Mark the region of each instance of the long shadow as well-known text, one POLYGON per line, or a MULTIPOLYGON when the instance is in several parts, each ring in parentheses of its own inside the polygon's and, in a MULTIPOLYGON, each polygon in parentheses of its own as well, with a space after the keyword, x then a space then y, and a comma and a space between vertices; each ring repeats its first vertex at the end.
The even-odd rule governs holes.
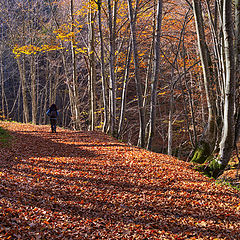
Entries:
MULTIPOLYGON (((40 172, 34 171, 30 169, 18 169, 19 172, 25 173, 28 175, 36 176, 44 178, 50 178, 59 179, 63 185, 70 185, 73 181, 75 185, 82 187, 85 185, 78 183, 80 182, 85 182, 86 187, 86 182, 91 185, 97 186, 98 189, 104 189, 106 188, 111 189, 113 186, 115 191, 139 195, 143 190, 145 193, 145 195, 154 195, 151 191, 157 192, 161 191, 163 193, 169 191, 174 191, 175 195, 174 198, 184 200, 188 200, 188 197, 182 196, 178 196, 178 193, 182 192, 194 194, 204 194, 212 195, 216 197, 222 196, 224 194, 214 192, 210 192, 202 191, 198 189, 185 189, 179 186, 179 182, 171 179, 167 181, 168 185, 163 185, 164 181, 158 181, 158 185, 154 184, 140 184, 136 185, 128 181, 129 179, 122 180, 118 180, 114 181, 114 180, 105 179, 102 177, 117 177, 121 173, 112 175, 104 173, 103 171, 87 169, 84 168, 82 169, 78 167, 76 170, 83 172, 95 174, 95 178, 90 178, 85 176, 79 177, 74 176, 70 177, 63 174, 56 174, 40 172), (176 183, 176 185, 172 184, 176 183)), ((200 195, 198 197, 194 197, 194 200, 202 200, 200 195)), ((206 214, 210 213, 213 217, 214 212, 207 210, 206 214)), ((133 181, 133 177, 131 175, 127 177, 130 177, 133 181)), ((72 170, 75 168, 74 167, 69 169, 72 170)), ((134 177, 139 178, 139 175, 134 177)), ((169 194, 168 197, 173 196, 169 194)), ((114 169, 114 167, 109 167, 114 169)))
POLYGON ((23 157, 21 158, 32 157, 74 157, 87 156, 88 158, 92 158, 96 157, 95 152, 90 149, 86 149, 80 148, 73 144, 69 144, 59 141, 62 139, 57 136, 59 135, 51 135, 50 133, 42 132, 45 133, 45 137, 41 137, 40 135, 36 135, 32 133, 26 132, 24 134, 19 132, 12 132, 11 134, 18 139, 20 139, 21 143, 17 144, 13 142, 12 151, 16 154, 14 155, 20 154, 16 157, 23 157))
MULTIPOLYGON (((227 216, 227 214, 213 212, 211 213, 206 211, 204 216, 198 216, 194 211, 186 213, 182 213, 185 208, 177 208, 167 203, 160 202, 159 206, 154 206, 148 202, 138 202, 138 204, 129 204, 125 202, 119 208, 119 204, 113 203, 107 200, 99 200, 94 194, 86 196, 84 194, 78 195, 66 190, 58 190, 56 195, 56 190, 49 188, 49 184, 43 187, 34 188, 30 191, 26 191, 26 188, 14 190, 17 186, 13 183, 11 189, 13 190, 12 194, 24 205, 34 207, 32 208, 38 207, 48 211, 54 211, 52 212, 60 211, 72 216, 73 218, 77 217, 95 219, 100 218, 115 224, 122 222, 126 224, 132 223, 141 225, 147 228, 153 229, 166 230, 172 229, 172 232, 176 234, 183 231, 189 232, 194 230, 196 234, 200 234, 203 236, 209 236, 210 233, 212 237, 222 236, 229 237, 229 230, 223 228, 217 227, 213 229, 209 228, 193 227, 187 224, 185 225, 181 224, 178 220, 183 217, 189 217, 194 218, 196 222, 203 220, 210 220, 217 224, 221 220, 229 223, 233 221, 236 223, 237 216, 227 216), (86 208, 84 204, 76 204, 82 201, 88 205, 90 204, 95 207, 93 209, 86 208), (54 202, 50 202, 50 195, 61 201, 54 202), (137 213, 141 213, 143 212, 149 216, 145 218, 141 215, 137 217, 137 213), (156 221, 156 218, 151 217, 153 216, 165 216, 160 220, 156 221), (43 200, 43 196, 48 195, 48 199, 43 200), (121 213, 115 210, 121 208, 121 213)), ((238 235, 234 234, 232 237, 226 239, 234 239, 238 235)), ((125 189, 129 186, 123 185, 124 189, 125 189)), ((199 210, 195 207, 195 211, 199 210)))
MULTIPOLYGON (((221 236, 227 239, 235 239, 240 236, 240 232, 235 232, 235 235, 229 236, 229 230, 222 227, 215 227, 214 230, 210 227, 200 227, 182 223, 178 220, 182 218, 191 218, 198 222, 204 219, 217 221, 224 221, 230 223, 235 221, 235 224, 240 224, 237 213, 230 216, 226 213, 216 213, 216 209, 208 209, 203 207, 179 206, 174 206, 174 201, 183 201, 190 200, 185 196, 179 196, 178 193, 183 191, 188 192, 182 185, 177 180, 171 179, 165 179, 166 183, 162 180, 155 178, 159 185, 155 184, 147 184, 140 183, 136 184, 138 179, 147 180, 142 176, 134 172, 137 168, 123 166, 121 161, 116 161, 109 152, 108 160, 114 165, 106 165, 100 166, 90 161, 100 157, 97 151, 93 150, 86 144, 72 144, 62 143, 60 133, 54 136, 44 132, 40 134, 46 134, 42 137, 34 133, 22 133, 18 132, 13 134, 18 138, 22 140, 21 144, 14 146, 22 149, 15 149, 15 154, 22 153, 19 157, 18 163, 30 167, 25 169, 15 168, 14 164, 9 166, 9 170, 22 177, 31 177, 36 182, 36 175, 42 185, 32 186, 26 182, 22 186, 12 180, 8 184, 7 188, 12 192, 0 191, 1 195, 14 203, 13 196, 24 205, 28 207, 38 207, 53 212, 60 211, 74 218, 87 218, 94 219, 101 218, 116 225, 120 222, 126 225, 130 223, 139 224, 148 229, 152 229, 164 231, 170 230, 173 234, 195 231, 195 233, 207 238, 208 236, 215 237, 221 236), (95 177, 79 176, 66 176, 63 174, 55 174, 52 172, 55 168, 64 170, 85 172, 91 173, 95 177), (30 158, 48 158, 50 157, 55 158, 59 157, 74 158, 81 158, 71 163, 57 163, 49 160, 49 162, 42 160, 38 161, 30 160, 30 158), (127 200, 123 201, 121 199, 112 201, 116 196, 116 193, 123 193, 129 197, 134 197, 133 202, 127 200), (81 193, 81 190, 75 192, 71 191, 71 183, 80 188, 89 188, 89 193, 81 193), (166 201, 161 202, 160 196, 156 196, 156 192, 164 193, 172 190, 175 194, 165 194, 166 201), (34 166, 43 167, 50 170, 49 173, 41 172, 33 170, 34 166), (106 192, 106 200, 98 199, 98 192, 106 192), (43 196, 53 196, 59 200, 54 202, 43 196), (127 172, 124 180, 121 172, 118 172, 119 168, 127 172), (195 211, 201 210, 204 215, 198 215, 195 211), (143 195, 147 195, 147 200, 141 200, 143 195), (104 170, 109 170, 111 174, 106 174, 104 170), (88 159, 88 161, 81 161, 81 159, 88 159), (159 217, 154 219, 153 215, 159 217), (84 204, 79 204, 82 200, 84 204), (150 199, 156 199, 151 202, 150 199), (86 206, 92 206, 92 209, 86 206)), ((82 137, 82 142, 91 142, 91 136, 79 133, 75 133, 72 139, 72 143, 82 137)), ((189 192, 193 193, 202 194, 212 194, 217 196, 215 192, 208 192, 198 189, 191 189, 189 192)), ((64 135, 72 137, 71 132, 64 135)), ((119 146, 115 142, 114 145, 109 144, 109 146, 119 146)), ((99 134, 99 143, 101 140, 101 134, 99 134)), ((105 142, 101 146, 106 147, 105 142)), ((103 160, 107 156, 103 154, 103 160)), ((184 179, 187 182, 192 180, 184 179)))
MULTIPOLYGON (((36 132, 39 136, 32 133, 36 131, 31 131, 27 132, 15 132, 11 133, 17 138, 23 139, 21 145, 21 149, 16 149, 15 154, 18 158, 18 163, 23 159, 31 157, 32 158, 47 158, 52 157, 58 158, 62 157, 79 158, 91 160, 96 158, 105 160, 108 153, 108 151, 100 154, 97 150, 92 150, 87 144, 87 148, 79 147, 81 144, 68 144, 60 142, 55 142, 61 140, 61 133, 55 134, 44 132, 36 132), (45 137, 40 137, 43 133, 45 137), (22 153, 18 155, 18 150, 22 153)), ((79 161, 68 163, 61 162, 61 163, 50 161, 46 161, 42 160, 39 162, 33 160, 31 163, 27 162, 22 162, 22 164, 34 165, 35 164, 48 168, 53 169, 56 167, 63 170, 76 170, 95 173, 97 171, 93 169, 99 168, 100 171, 108 168, 115 175, 121 175, 121 171, 127 171, 135 169, 134 165, 130 167, 121 165, 121 160, 120 165, 116 165, 116 158, 113 159, 110 153, 107 160, 112 161, 112 166, 103 166, 100 168, 95 162, 94 164, 88 161, 79 161)), ((75 132, 65 133, 64 131, 64 136, 70 137, 74 136, 75 141, 85 142, 86 140, 92 142, 92 135, 89 136, 81 132, 73 133, 75 132)), ((205 191, 198 189, 191 189, 185 191, 203 193, 215 196, 219 196, 219 193, 215 193, 210 191, 205 191)), ((152 184, 150 185, 142 185, 141 190, 160 190, 152 184)), ((103 184, 117 186, 118 184, 121 188, 121 183, 108 181, 103 184)), ((97 141, 102 141, 109 138, 101 135, 100 133, 97 141)), ((172 179, 168 180, 168 184, 172 184, 177 181, 177 176, 176 179, 172 179)), ((112 144, 114 146, 129 147, 128 145, 120 144, 112 144)), ((224 195, 235 196, 234 193, 229 193, 224 193, 224 195)), ((136 187, 134 186, 136 185, 130 184, 128 189, 136 187)), ((141 165, 135 168, 140 172, 141 165)), ((105 141, 103 144, 99 144, 99 146, 105 147, 105 141)), ((171 187, 176 191, 177 191, 179 187, 171 187)), ((177 166, 171 163, 166 163, 166 165, 170 165, 177 166)), ((185 181, 184 177, 181 176, 181 181, 185 181)), ((14 158, 13 165, 17 163, 14 158)), ((11 161, 9 161, 9 166, 12 166, 11 161)), ((152 176, 154 180, 159 178, 152 176)), ((191 168, 186 165, 187 170, 191 168)), ((147 177, 139 176, 143 179, 147 177)), ((201 181, 200 179, 195 182, 201 181)), ((85 146, 85 143, 81 145, 85 146)), ((96 146, 93 143, 92 146, 96 146)), ((111 144, 107 145, 111 147, 111 144)), ((195 180, 190 180, 191 182, 195 180)))
MULTIPOLYGON (((10 166, 14 165, 22 159, 30 157, 39 157, 43 158, 52 157, 78 157, 90 159, 99 158, 106 159, 106 154, 100 154, 95 150, 91 150, 91 148, 88 144, 86 149, 79 146, 85 146, 85 144, 68 144, 55 141, 61 140, 61 134, 63 133, 53 134, 42 131, 27 131, 29 132, 21 131, 11 133, 17 138, 23 139, 20 147, 16 146, 15 145, 16 149, 11 149, 16 153, 12 157, 13 162, 11 165, 11 161, 8 161, 10 166), (46 137, 40 137, 43 133, 46 137), (16 162, 15 156, 19 158, 16 162), (39 148, 41 150, 39 153, 39 148)), ((51 168, 57 167, 63 169, 73 170, 74 167, 76 171, 77 170, 86 171, 96 173, 96 171, 91 170, 91 167, 98 167, 98 165, 87 162, 77 162, 77 166, 74 166, 74 163, 67 163, 61 162, 60 165, 57 163, 44 161, 47 163, 43 166, 50 168, 49 163, 54 166, 51 168), (82 165, 89 166, 85 170, 82 165)), ((87 141, 92 142, 92 136, 85 133, 79 132, 71 132, 69 133, 63 132, 64 137, 70 138, 72 137, 76 140, 85 142, 87 141)), ((119 167, 123 171, 129 170, 129 167, 123 166, 115 166, 114 163, 111 167, 111 172, 114 172, 115 174, 119 174, 119 167)), ((98 134, 94 133, 94 137, 98 136, 97 141, 109 140, 108 135, 107 137, 101 133, 98 134)), ((209 195, 220 195, 217 193, 212 193, 211 191, 207 191, 195 190, 191 189, 190 192, 196 191, 200 193, 204 193, 209 195)), ((103 144, 98 145, 103 147, 108 146, 113 146, 130 147, 123 144, 115 144, 115 143, 106 145, 104 141, 103 144)), ((153 186, 149 186, 145 187, 143 186, 140 188, 147 190, 159 190, 153 186)), ((231 196, 235 196, 234 193, 223 193, 231 196)), ((106 184, 113 185, 117 185, 113 182, 113 184, 111 184, 109 180, 106 184)), ((170 180, 169 184, 173 183, 176 180, 170 180)), ((108 159, 111 160, 111 155, 109 155, 108 159)), ((133 188, 134 186, 130 184, 130 188, 133 188)), ((116 158, 112 161, 116 162, 116 158)), ((173 165, 168 163, 165 165, 173 165)), ((184 177, 180 179, 184 181, 184 177)), ((24 162, 22 164, 29 164, 24 162)), ((91 146, 95 146, 93 143, 91 146)), ((135 167, 131 167, 132 169, 135 167)))

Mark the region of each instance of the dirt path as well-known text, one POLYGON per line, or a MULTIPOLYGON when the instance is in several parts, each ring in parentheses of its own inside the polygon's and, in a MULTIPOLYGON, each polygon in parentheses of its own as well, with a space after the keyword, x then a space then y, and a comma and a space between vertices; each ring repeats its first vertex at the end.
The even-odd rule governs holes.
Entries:
POLYGON ((0 239, 164 239, 240 239, 240 201, 239 192, 224 186, 216 185, 213 180, 209 180, 191 169, 188 164, 165 155, 148 152, 144 150, 128 146, 98 132, 76 132, 60 129, 57 134, 51 134, 49 126, 38 126, 14 123, 5 123, 1 122, 0 125, 9 129, 14 137, 12 145, 7 147, 0 147, 0 239))

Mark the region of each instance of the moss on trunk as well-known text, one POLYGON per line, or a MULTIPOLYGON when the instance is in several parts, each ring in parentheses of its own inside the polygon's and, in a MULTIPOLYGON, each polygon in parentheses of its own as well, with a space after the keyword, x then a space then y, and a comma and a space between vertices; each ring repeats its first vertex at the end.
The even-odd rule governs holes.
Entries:
POLYGON ((202 141, 201 141, 196 148, 194 152, 193 158, 192 158, 191 162, 196 163, 197 163, 197 167, 196 165, 195 168, 197 171, 201 172, 209 177, 217 178, 218 176, 222 174, 225 168, 221 163, 213 154, 211 151, 210 145, 208 142, 202 141))
POLYGON ((210 148, 210 144, 204 141, 200 141, 200 142, 194 151, 193 157, 191 161, 192 162, 196 163, 203 164, 206 160, 211 154, 210 148))
POLYGON ((200 165, 195 166, 195 170, 196 170, 200 172, 209 177, 218 178, 223 172, 225 168, 226 167, 222 165, 221 162, 212 155, 210 155, 203 164, 198 164, 200 165))
POLYGON ((206 173, 207 175, 216 179, 218 177, 222 174, 225 168, 226 167, 222 165, 218 160, 218 159, 213 158, 211 162, 208 165, 206 169, 206 173))

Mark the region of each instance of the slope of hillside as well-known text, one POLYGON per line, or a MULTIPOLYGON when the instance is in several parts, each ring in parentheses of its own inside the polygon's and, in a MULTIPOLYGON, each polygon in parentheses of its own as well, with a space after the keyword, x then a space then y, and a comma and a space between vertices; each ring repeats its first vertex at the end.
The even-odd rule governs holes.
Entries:
POLYGON ((151 152, 121 143, 99 132, 77 132, 61 129, 55 134, 50 133, 50 127, 1 122, 0 126, 8 129, 14 137, 10 146, 0 146, 1 159, 0 164, 0 239, 7 239, 240 239, 240 199, 238 191, 224 186, 218 185, 213 181, 192 170, 189 164, 168 156, 151 152))

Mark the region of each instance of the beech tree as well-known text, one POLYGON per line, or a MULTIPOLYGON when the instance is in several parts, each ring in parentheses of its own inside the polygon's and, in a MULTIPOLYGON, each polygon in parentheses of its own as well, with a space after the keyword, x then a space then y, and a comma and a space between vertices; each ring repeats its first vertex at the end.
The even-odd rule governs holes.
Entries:
POLYGON ((99 29, 100 47, 101 55, 100 60, 101 58, 101 64, 102 90, 103 106, 104 110, 104 114, 103 129, 102 127, 103 132, 107 132, 108 116, 108 112, 107 97, 106 80, 105 67, 105 63, 104 44, 103 36, 102 23, 102 1, 100 0, 97 1, 98 9, 98 23, 99 29))
POLYGON ((89 126, 90 130, 95 130, 96 120, 96 68, 95 47, 95 18, 96 12, 94 8, 93 7, 92 1, 90 0, 89 3, 88 24, 89 29, 87 30, 89 31, 88 38, 88 48, 89 68, 89 111, 89 126))
POLYGON ((135 77, 136 86, 138 101, 139 122, 140 126, 139 128, 139 132, 138 145, 142 147, 146 146, 145 145, 145 121, 143 109, 143 100, 142 96, 143 96, 142 88, 139 73, 139 63, 138 48, 136 38, 136 21, 137 17, 134 17, 134 12, 132 11, 137 11, 139 1, 137 0, 135 4, 135 10, 133 10, 132 1, 128 0, 129 18, 130 22, 131 34, 133 50, 134 67, 135 77))
MULTIPOLYGON (((208 109, 208 124, 205 132, 204 133, 192 160, 199 163, 204 163, 208 165, 203 169, 208 174, 215 177, 222 173, 230 160, 234 145, 235 137, 235 127, 236 121, 234 117, 236 112, 236 79, 235 60, 233 30, 232 5, 232 1, 227 1, 223 0, 222 5, 217 1, 217 7, 218 13, 215 18, 220 17, 220 31, 222 31, 221 39, 215 39, 215 43, 222 43, 222 49, 219 49, 219 45, 214 47, 218 50, 219 58, 224 59, 220 61, 223 77, 216 75, 224 81, 218 84, 218 82, 214 83, 212 77, 215 76, 211 72, 213 69, 210 59, 211 59, 207 45, 207 41, 205 37, 202 16, 201 3, 198 1, 193 1, 193 6, 195 17, 201 61, 204 75, 205 91, 207 97, 208 109), (212 96, 220 93, 221 95, 218 99, 220 102, 215 105, 216 99, 212 96), (223 126, 221 135, 217 133, 217 128, 219 124, 223 126), (214 84, 216 86, 216 90, 220 89, 220 92, 214 92, 214 84), (218 11, 222 8, 222 12, 218 11), (220 109, 216 106, 221 106, 220 109), (214 156, 214 149, 216 154, 214 156)), ((217 25, 216 28, 212 28, 212 31, 216 31, 217 25)), ((212 36, 217 37, 216 32, 212 36)), ((216 72, 220 73, 221 71, 216 72)))
POLYGON ((148 140, 147 147, 149 149, 151 149, 153 136, 154 134, 155 129, 156 113, 156 100, 157 90, 160 72, 160 65, 159 67, 160 61, 160 36, 161 32, 162 14, 162 8, 163 8, 162 4, 163 4, 161 0, 158 0, 157 7, 157 12, 156 31, 156 36, 154 36, 154 56, 153 77, 151 85, 151 93, 150 112, 150 120, 148 140))
POLYGON ((118 137, 120 137, 122 132, 124 121, 125 112, 126 108, 126 103, 127 87, 129 79, 130 66, 132 53, 132 41, 130 37, 130 39, 128 48, 128 52, 126 60, 125 68, 125 72, 123 78, 123 84, 121 98, 121 107, 119 120, 118 133, 118 137))
POLYGON ((208 120, 205 132, 204 133, 203 140, 201 140, 201 144, 200 148, 204 148, 204 152, 205 151, 213 152, 215 146, 216 136, 216 112, 215 101, 212 90, 213 80, 212 68, 212 64, 209 50, 206 41, 202 12, 202 6, 201 1, 193 0, 193 8, 196 25, 196 28, 198 43, 199 50, 201 61, 203 71, 203 75, 205 91, 208 109, 208 120))
POLYGON ((110 77, 109 84, 109 98, 110 118, 110 131, 112 135, 115 135, 116 115, 116 89, 115 84, 116 86, 115 79, 115 34, 116 28, 115 30, 116 24, 115 25, 116 17, 117 2, 116 0, 112 1, 114 2, 114 10, 112 10, 112 5, 110 0, 108 0, 108 17, 109 37, 110 41, 109 46, 109 55, 110 53, 109 59, 110 57, 109 66, 110 77))
POLYGON ((235 67, 233 30, 232 28, 233 24, 232 13, 232 1, 224 0, 223 3, 223 33, 225 48, 226 79, 225 86, 224 104, 224 108, 223 129, 222 138, 220 143, 220 147, 218 165, 217 164, 218 169, 213 165, 214 170, 213 175, 216 175, 216 172, 219 168, 220 171, 224 170, 228 163, 230 159, 233 150, 234 144, 235 138, 234 140, 235 134, 235 121, 234 117, 235 113, 235 106, 236 86, 235 67))
POLYGON ((80 122, 79 104, 78 105, 79 97, 77 81, 77 68, 76 64, 77 64, 76 60, 75 43, 76 45, 75 27, 74 8, 74 1, 72 0, 70 2, 70 7, 71 25, 71 30, 72 34, 71 41, 71 46, 72 64, 72 93, 74 93, 70 97, 74 98, 72 99, 73 105, 73 112, 75 129, 80 129, 80 125, 79 120, 80 122))

